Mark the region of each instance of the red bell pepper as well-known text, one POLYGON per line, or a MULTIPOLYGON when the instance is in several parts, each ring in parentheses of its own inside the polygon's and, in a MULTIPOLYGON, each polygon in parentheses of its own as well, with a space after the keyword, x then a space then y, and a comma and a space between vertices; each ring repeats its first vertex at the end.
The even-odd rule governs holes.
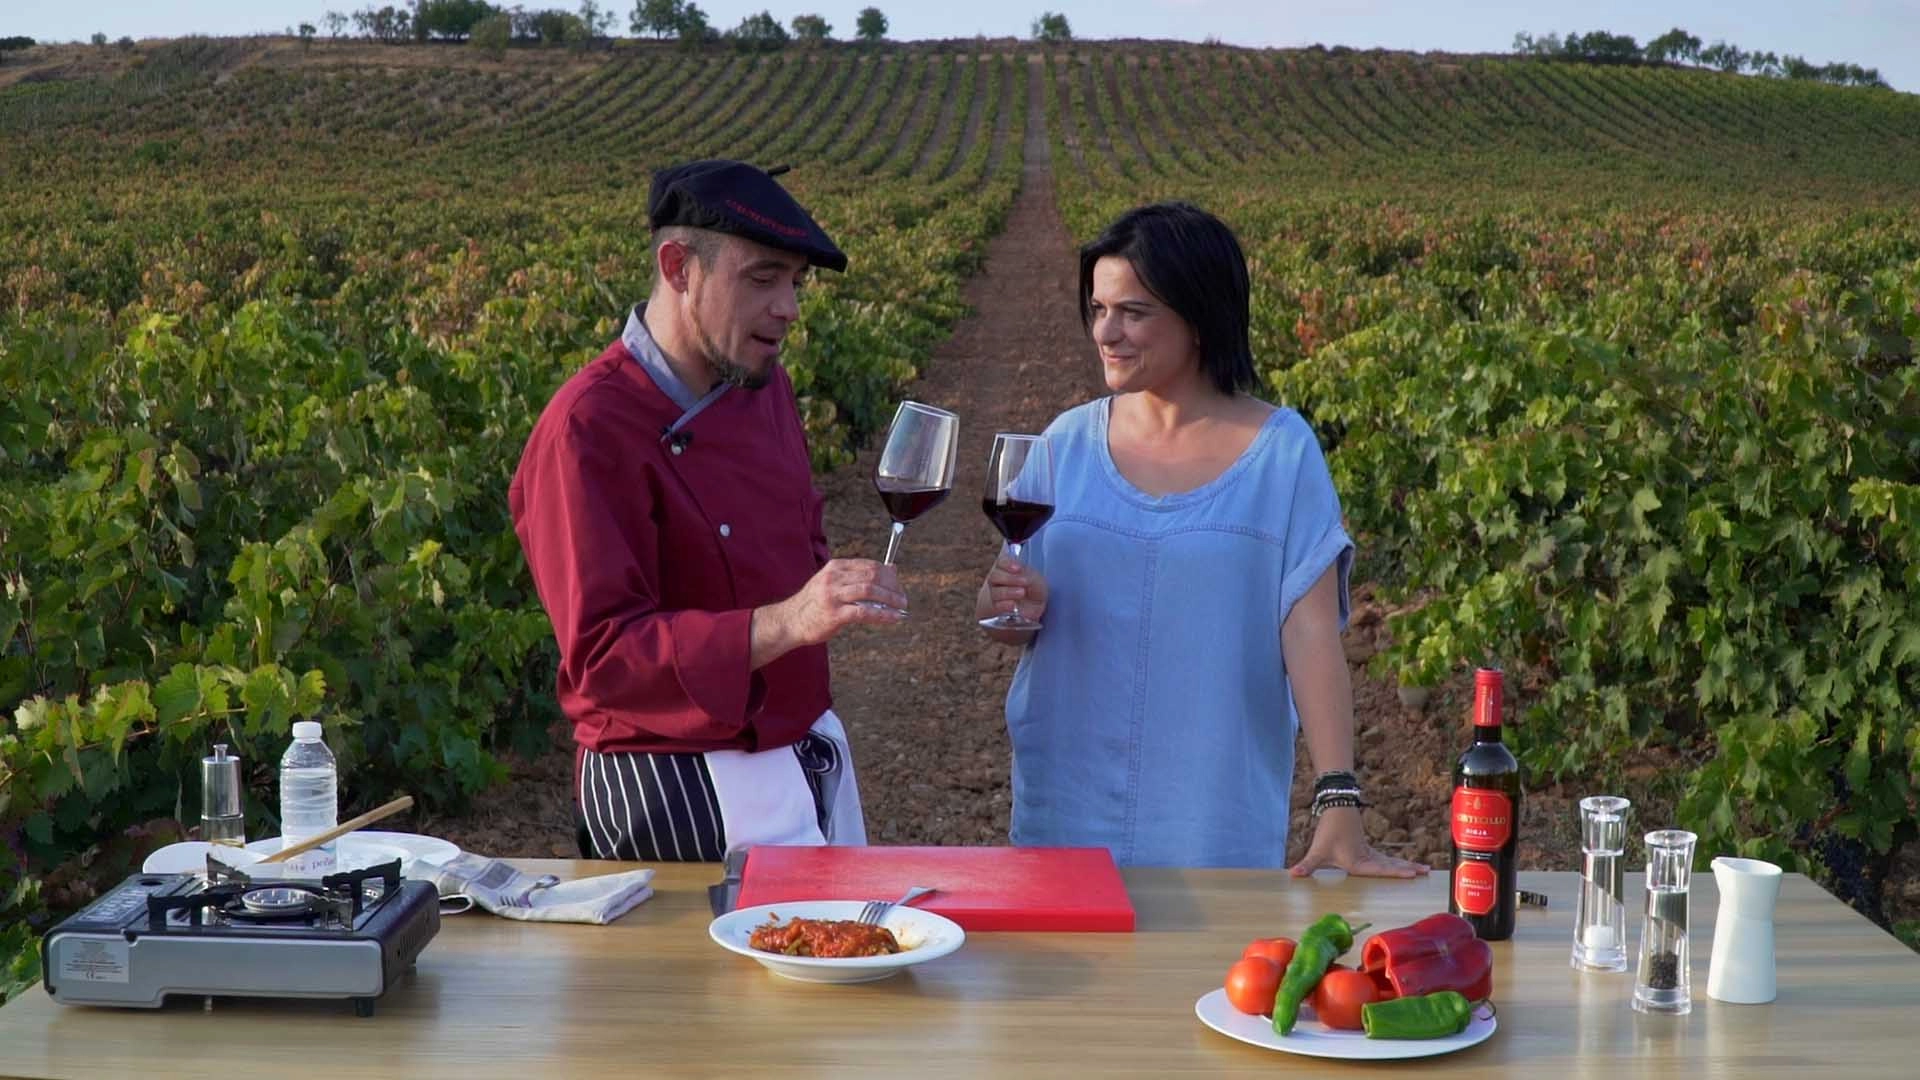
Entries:
POLYGON ((1364 943, 1360 967, 1378 983, 1384 982, 1398 997, 1415 997, 1450 989, 1475 1002, 1490 998, 1492 987, 1492 952, 1488 943, 1477 938, 1470 923, 1458 916, 1441 912, 1423 919, 1409 926, 1377 933, 1364 943))

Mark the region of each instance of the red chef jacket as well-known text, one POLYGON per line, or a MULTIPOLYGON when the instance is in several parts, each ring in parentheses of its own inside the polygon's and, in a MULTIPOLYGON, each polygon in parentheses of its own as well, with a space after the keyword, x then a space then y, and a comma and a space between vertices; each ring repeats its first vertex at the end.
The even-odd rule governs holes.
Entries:
POLYGON ((831 704, 826 646, 798 647, 755 671, 749 668, 751 609, 793 596, 828 559, 820 495, 812 483, 808 451, 790 380, 776 363, 770 383, 755 392, 734 387, 691 418, 671 443, 662 436, 682 412, 618 341, 566 383, 542 411, 508 491, 514 526, 560 647, 557 696, 581 746, 600 752, 760 751, 797 742, 831 704))

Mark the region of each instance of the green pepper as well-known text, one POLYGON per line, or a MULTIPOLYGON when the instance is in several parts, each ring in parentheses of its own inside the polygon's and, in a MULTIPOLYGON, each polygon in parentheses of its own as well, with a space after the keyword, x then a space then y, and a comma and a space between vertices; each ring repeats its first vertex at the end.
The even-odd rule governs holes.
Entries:
POLYGON ((1473 1006, 1463 994, 1449 990, 1414 997, 1398 998, 1363 1005, 1361 1010, 1363 1026, 1369 1039, 1430 1039, 1447 1037, 1463 1031, 1471 1020, 1473 1006))
POLYGON ((1279 1035, 1289 1035, 1295 1024, 1300 1004, 1319 982, 1332 962, 1353 946, 1355 934, 1370 924, 1353 927, 1339 914, 1328 914, 1313 923, 1301 937, 1293 957, 1287 967, 1276 995, 1273 1011, 1273 1029, 1279 1035))

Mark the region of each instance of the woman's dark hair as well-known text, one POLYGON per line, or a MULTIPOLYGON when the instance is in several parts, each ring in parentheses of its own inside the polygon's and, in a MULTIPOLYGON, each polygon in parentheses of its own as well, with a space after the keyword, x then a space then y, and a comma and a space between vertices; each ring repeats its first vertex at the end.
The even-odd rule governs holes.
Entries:
POLYGON ((1091 301, 1095 263, 1105 256, 1124 256, 1144 286, 1192 327, 1198 338, 1201 371, 1225 394, 1252 390, 1257 383, 1249 339, 1249 278, 1244 253, 1230 228, 1217 217, 1187 202, 1161 202, 1129 210, 1080 251, 1080 311, 1084 327, 1091 333, 1091 301))

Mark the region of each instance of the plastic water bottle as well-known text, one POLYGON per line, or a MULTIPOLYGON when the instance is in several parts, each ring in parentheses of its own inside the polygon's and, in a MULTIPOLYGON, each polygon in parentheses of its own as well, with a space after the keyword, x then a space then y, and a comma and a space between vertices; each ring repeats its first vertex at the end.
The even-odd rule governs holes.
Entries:
MULTIPOLYGON (((321 723, 303 720, 292 725, 294 740, 281 758, 280 773, 281 840, 283 849, 337 825, 337 773, 335 759, 323 740, 321 723)), ((287 860, 288 875, 315 879, 336 869, 336 842, 331 842, 287 860)))

